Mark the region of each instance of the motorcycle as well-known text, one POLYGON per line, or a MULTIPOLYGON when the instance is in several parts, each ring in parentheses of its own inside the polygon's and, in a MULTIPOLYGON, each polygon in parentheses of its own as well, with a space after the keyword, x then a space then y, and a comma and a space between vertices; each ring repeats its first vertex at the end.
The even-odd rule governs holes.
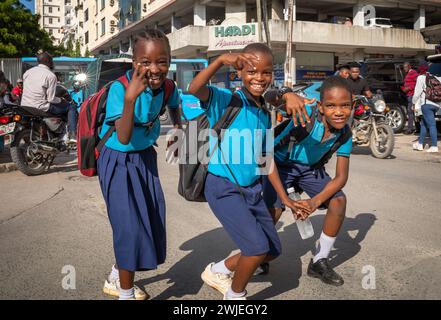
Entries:
MULTIPOLYGON (((76 144, 68 143, 67 116, 57 116, 47 113, 35 108, 8 104, 4 104, 0 109, 0 136, 10 135, 11 139, 10 150, 11 158, 21 172, 29 176, 39 175, 47 171, 53 163, 56 155, 62 152, 70 153, 72 151, 76 151, 76 144)), ((72 99, 68 100, 69 96, 66 89, 57 87, 57 91, 56 96, 65 98, 69 103, 75 103, 72 99)))
POLYGON ((368 144, 373 156, 377 158, 383 159, 388 157, 392 154, 394 146, 394 133, 392 127, 388 124, 385 112, 387 112, 387 107, 381 93, 377 93, 371 100, 361 94, 354 97, 354 104, 353 117, 351 125, 353 136, 353 143, 357 145, 368 144))

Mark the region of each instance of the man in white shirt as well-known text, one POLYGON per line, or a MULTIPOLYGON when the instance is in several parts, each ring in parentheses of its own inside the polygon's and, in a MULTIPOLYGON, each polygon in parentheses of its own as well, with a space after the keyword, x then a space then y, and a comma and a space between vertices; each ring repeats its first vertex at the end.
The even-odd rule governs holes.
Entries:
POLYGON ((55 96, 57 85, 57 76, 51 71, 53 68, 53 60, 51 55, 46 52, 37 55, 38 65, 25 72, 23 76, 23 94, 21 104, 23 106, 36 108, 42 111, 57 115, 68 115, 68 120, 69 142, 76 142, 76 136, 77 114, 74 105, 65 100, 55 96))

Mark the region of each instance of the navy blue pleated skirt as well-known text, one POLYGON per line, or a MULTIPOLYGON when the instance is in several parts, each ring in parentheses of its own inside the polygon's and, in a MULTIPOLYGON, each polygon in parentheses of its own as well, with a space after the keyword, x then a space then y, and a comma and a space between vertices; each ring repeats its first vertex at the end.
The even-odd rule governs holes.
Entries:
POLYGON ((113 233, 114 251, 118 268, 130 271, 152 270, 165 261, 166 252, 165 200, 158 174, 156 150, 152 147, 142 151, 125 153, 104 147, 98 160, 97 166, 100 185, 107 207, 108 214, 113 233))

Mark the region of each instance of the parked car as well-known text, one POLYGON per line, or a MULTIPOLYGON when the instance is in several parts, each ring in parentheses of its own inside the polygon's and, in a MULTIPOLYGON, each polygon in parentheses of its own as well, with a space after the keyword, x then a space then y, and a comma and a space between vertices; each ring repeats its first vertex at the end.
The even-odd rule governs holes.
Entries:
POLYGON ((376 28, 392 28, 393 26, 389 18, 372 18, 367 20, 366 19, 365 23, 367 27, 376 28))

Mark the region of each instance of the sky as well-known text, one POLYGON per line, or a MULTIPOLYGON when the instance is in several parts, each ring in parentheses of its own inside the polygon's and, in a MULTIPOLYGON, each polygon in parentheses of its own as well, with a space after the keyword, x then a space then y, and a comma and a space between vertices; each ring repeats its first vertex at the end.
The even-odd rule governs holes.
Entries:
POLYGON ((26 7, 31 10, 31 11, 33 14, 35 9, 34 6, 34 0, 20 0, 21 3, 26 7))

